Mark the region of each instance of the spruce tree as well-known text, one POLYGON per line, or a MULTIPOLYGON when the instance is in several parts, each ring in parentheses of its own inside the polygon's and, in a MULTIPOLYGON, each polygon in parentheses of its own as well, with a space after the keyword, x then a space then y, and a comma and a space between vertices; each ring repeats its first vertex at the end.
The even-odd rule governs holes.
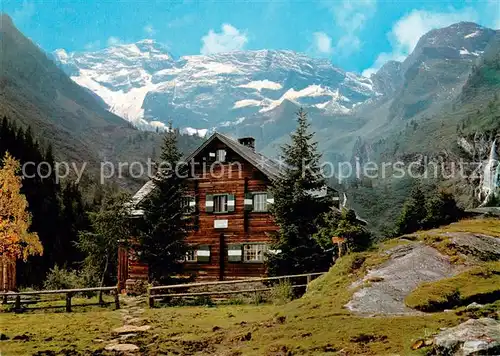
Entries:
POLYGON ((426 198, 420 186, 416 185, 412 190, 409 198, 405 201, 400 215, 396 223, 395 235, 397 236, 414 232, 422 229, 425 227, 427 215, 426 206, 426 198))
POLYGON ((182 156, 177 145, 177 133, 170 124, 163 141, 158 174, 152 179, 156 187, 143 206, 144 212, 144 222, 140 236, 140 243, 137 247, 140 259, 148 263, 150 278, 156 282, 165 282, 173 274, 180 272, 182 266, 181 262, 184 258, 187 251, 185 241, 188 231, 187 207, 182 203, 185 192, 185 175, 186 171, 183 166, 179 164, 182 156))
POLYGON ((271 248, 281 251, 276 254, 270 254, 268 260, 268 274, 273 275, 282 275, 322 271, 328 268, 330 259, 312 236, 318 231, 317 224, 320 218, 332 204, 328 196, 321 197, 314 193, 326 188, 326 182, 320 170, 320 160, 321 156, 317 149, 317 143, 312 141, 314 134, 309 131, 309 125, 306 112, 301 109, 297 112, 297 130, 291 134, 291 143, 282 146, 282 154, 284 166, 283 173, 274 183, 272 189, 274 200, 271 210, 279 229, 275 237, 275 242, 271 248))

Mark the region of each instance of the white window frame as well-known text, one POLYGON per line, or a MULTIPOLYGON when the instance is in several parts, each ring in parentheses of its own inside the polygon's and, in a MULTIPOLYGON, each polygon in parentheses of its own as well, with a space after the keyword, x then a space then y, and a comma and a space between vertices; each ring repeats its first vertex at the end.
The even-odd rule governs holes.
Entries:
POLYGON ((252 200, 252 211, 255 212, 268 212, 268 206, 267 199, 268 195, 267 192, 256 192, 258 193, 253 193, 252 200), (256 198, 259 196, 264 196, 264 201, 259 203, 263 203, 264 207, 263 209, 259 209, 258 205, 257 207, 256 204, 256 198))
POLYGON ((228 198, 229 198, 228 194, 216 194, 214 195, 213 196, 213 213, 227 213, 229 212, 228 207, 228 198), (222 204, 224 209, 225 210, 219 210, 218 212, 217 208, 221 209, 221 202, 218 202, 218 199, 223 199, 221 198, 225 198, 225 203, 222 204))
POLYGON ((185 261, 186 262, 197 262, 197 251, 193 249, 186 252, 185 261))
POLYGON ((226 162, 227 151, 224 149, 217 149, 215 155, 215 161, 218 162, 226 162))
POLYGON ((268 244, 262 243, 255 243, 251 244, 243 244, 243 262, 248 263, 262 263, 266 261, 266 255, 269 249, 268 244))

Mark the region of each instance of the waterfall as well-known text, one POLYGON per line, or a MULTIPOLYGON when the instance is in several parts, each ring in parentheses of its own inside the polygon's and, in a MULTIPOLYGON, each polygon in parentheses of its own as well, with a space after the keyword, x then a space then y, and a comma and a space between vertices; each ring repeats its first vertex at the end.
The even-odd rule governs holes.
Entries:
POLYGON ((494 140, 492 144, 489 156, 484 166, 482 183, 480 189, 480 195, 482 202, 481 206, 485 206, 489 204, 494 198, 498 197, 499 193, 500 166, 498 160, 496 149, 496 140, 494 140))

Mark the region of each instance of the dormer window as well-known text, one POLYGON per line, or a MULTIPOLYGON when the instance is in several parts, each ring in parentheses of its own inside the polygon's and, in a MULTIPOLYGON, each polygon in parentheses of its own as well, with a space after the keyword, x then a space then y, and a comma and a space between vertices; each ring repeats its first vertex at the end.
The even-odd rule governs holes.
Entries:
POLYGON ((226 160, 226 150, 222 149, 218 149, 216 152, 216 156, 215 158, 217 162, 225 162, 226 160))

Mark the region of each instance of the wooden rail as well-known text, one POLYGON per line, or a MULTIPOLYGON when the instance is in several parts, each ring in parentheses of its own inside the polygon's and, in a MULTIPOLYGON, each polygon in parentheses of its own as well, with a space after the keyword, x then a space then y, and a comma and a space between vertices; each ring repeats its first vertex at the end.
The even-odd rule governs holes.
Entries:
MULTIPOLYGON (((14 307, 14 311, 18 312, 22 310, 21 305, 23 304, 34 303, 31 301, 21 301, 21 296, 34 296, 41 295, 62 294, 66 294, 65 305, 66 312, 72 312, 72 298, 76 293, 93 292, 103 292, 108 291, 113 293, 114 297, 114 302, 116 309, 120 309, 119 294, 119 289, 117 285, 112 287, 101 287, 89 288, 73 289, 51 290, 16 292, 4 292, 0 293, 0 297, 2 297, 2 304, 8 304, 8 297, 15 297, 14 307)), ((77 306, 96 305, 101 305, 105 304, 100 297, 98 303, 91 303, 77 306)))
POLYGON ((311 273, 260 278, 251 278, 245 279, 224 281, 192 283, 158 286, 153 286, 148 288, 148 301, 149 307, 154 307, 154 303, 155 299, 169 298, 174 297, 191 297, 200 296, 223 295, 227 295, 245 293, 254 293, 262 291, 268 291, 272 289, 271 287, 265 288, 258 288, 238 290, 216 291, 203 292, 169 293, 158 293, 156 292, 181 289, 187 289, 197 287, 244 284, 258 282, 274 281, 295 279, 298 278, 306 278, 306 284, 299 284, 291 285, 292 288, 302 288, 307 287, 314 277, 317 277, 326 273, 327 272, 318 272, 316 273, 311 273))

